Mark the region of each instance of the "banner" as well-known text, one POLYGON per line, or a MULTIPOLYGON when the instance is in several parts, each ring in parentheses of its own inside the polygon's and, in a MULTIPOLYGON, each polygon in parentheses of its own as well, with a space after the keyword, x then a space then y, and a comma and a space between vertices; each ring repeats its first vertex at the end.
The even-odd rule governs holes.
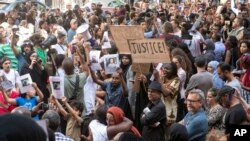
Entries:
POLYGON ((130 54, 129 46, 127 40, 132 39, 144 39, 144 32, 141 26, 110 26, 110 30, 113 38, 115 42, 120 54, 130 54))
POLYGON ((171 62, 170 58, 169 47, 167 47, 163 39, 144 39, 142 40, 128 40, 129 46, 129 50, 132 56, 134 64, 135 63, 169 63, 171 62))

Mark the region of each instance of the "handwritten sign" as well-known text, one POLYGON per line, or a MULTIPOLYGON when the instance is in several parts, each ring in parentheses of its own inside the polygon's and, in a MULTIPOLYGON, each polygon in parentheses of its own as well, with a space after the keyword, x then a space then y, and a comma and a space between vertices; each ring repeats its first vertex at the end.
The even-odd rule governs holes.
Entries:
POLYGON ((127 40, 132 39, 144 39, 144 34, 143 30, 141 26, 110 26, 110 30, 114 40, 118 49, 120 54, 130 54, 129 46, 127 40))
POLYGON ((165 40, 157 39, 145 39, 141 40, 128 40, 129 45, 129 49, 131 53, 133 60, 133 62, 138 63, 167 63, 171 62, 169 53, 169 49, 166 45, 164 41, 165 40))

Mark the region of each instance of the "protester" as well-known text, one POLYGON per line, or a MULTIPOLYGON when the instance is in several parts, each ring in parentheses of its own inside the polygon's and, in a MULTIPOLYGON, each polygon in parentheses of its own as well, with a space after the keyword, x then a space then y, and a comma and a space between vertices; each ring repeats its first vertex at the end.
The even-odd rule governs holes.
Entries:
POLYGON ((211 73, 212 75, 213 73, 213 88, 215 88, 219 89, 223 87, 225 82, 220 78, 217 71, 217 67, 219 64, 220 63, 216 61, 212 61, 208 63, 207 67, 207 71, 211 73))
MULTIPOLYGON (((19 82, 24 74, 30 75, 32 79, 43 93, 43 99, 39 98, 40 103, 34 100, 34 93, 26 95, 25 101, 32 100, 36 103, 29 107, 32 117, 39 114, 39 120, 48 108, 56 111, 54 103, 49 97, 53 95, 60 103, 63 95, 70 101, 76 101, 84 107, 76 114, 82 126, 71 130, 76 140, 109 140, 120 137, 118 140, 164 140, 164 133, 167 140, 179 133, 186 137, 185 127, 177 127, 181 131, 174 134, 170 133, 172 123, 176 128, 176 123, 185 116, 196 115, 189 111, 197 108, 204 122, 200 123, 197 128, 197 135, 201 135, 203 140, 207 132, 205 125, 208 121, 210 129, 211 116, 218 114, 211 114, 218 105, 214 96, 210 89, 215 87, 219 89, 225 85, 235 88, 240 91, 234 94, 231 102, 238 100, 243 105, 250 105, 249 72, 249 44, 246 40, 250 38, 249 21, 249 1, 236 2, 232 1, 218 1, 210 0, 206 2, 194 1, 173 1, 121 0, 126 3, 117 3, 117 7, 106 9, 104 3, 89 2, 85 5, 80 0, 75 1, 69 1, 65 3, 66 7, 43 9, 31 1, 23 2, 7 13, 0 13, 0 60, 8 57, 11 61, 5 61, 3 67, 0 71, 5 73, 7 79, 0 79, 0 85, 6 88, 6 84, 19 82), (117 106, 122 109, 127 118, 123 118, 122 122, 108 127, 106 122, 107 107, 96 111, 101 104, 108 106, 117 106), (152 112, 156 106, 148 107, 152 102, 152 95, 157 95, 157 98, 161 97, 166 106, 160 113, 163 119, 148 123, 146 117, 158 115, 151 112, 143 118, 144 110, 147 106, 152 112), (149 84, 158 80, 160 75, 164 79, 163 86, 160 92, 149 89, 149 84), (132 126, 132 121, 143 138, 128 133, 132 126), (199 88, 207 99, 200 99, 199 94, 189 94, 191 90, 199 88), (115 72, 117 66, 121 66, 118 72, 104 73, 109 70, 105 66, 113 67, 115 72), (139 43, 134 46, 138 52, 130 52, 132 40, 139 43), (98 64, 98 69, 88 70, 92 63, 98 64), (208 117, 204 116, 201 106, 210 113, 208 117), (114 55, 119 56, 117 59, 107 59, 107 55, 114 55), (96 58, 95 62, 90 62, 92 52, 96 58), (22 77, 14 79, 16 71, 20 73, 22 77), (133 35, 127 29, 134 29, 133 35), (83 29, 82 23, 89 28, 83 29), (169 55, 169 59, 160 59, 169 55), (153 134, 146 134, 152 129, 153 134), (196 103, 189 100, 200 100, 196 103), (151 44, 144 44, 145 40, 151 44), (164 130, 167 124, 169 128, 164 130), (82 133, 78 132, 81 127, 82 133), (96 114, 97 119, 93 120, 96 114)), ((19 88, 15 86, 16 92, 10 87, 4 91, 6 95, 0 93, 0 113, 4 115, 20 104, 9 103, 3 98, 19 99, 19 88)), ((60 126, 56 135, 64 138, 67 121, 63 122, 64 116, 60 113, 60 126)), ((53 140, 53 131, 48 128, 49 137, 53 140)), ((190 128, 186 125, 188 133, 193 132, 190 128)), ((222 101, 227 101, 226 96, 222 96, 222 101)), ((245 111, 240 111, 247 113, 248 106, 245 106, 245 111)), ((242 124, 237 119, 234 124, 242 124)), ((189 134, 189 140, 194 137, 189 134)))
POLYGON ((239 99, 236 96, 235 98, 236 93, 241 92, 236 88, 238 87, 233 87, 226 85, 220 89, 218 93, 217 98, 219 102, 224 108, 228 108, 227 112, 225 114, 225 118, 224 122, 225 128, 225 134, 229 134, 230 132, 230 125, 237 125, 244 124, 244 122, 247 122, 247 117, 243 107, 240 103, 239 99), (237 116, 240 115, 242 116, 237 116))
POLYGON ((186 98, 188 112, 182 121, 179 122, 179 123, 184 125, 187 129, 188 133, 188 140, 190 141, 201 140, 205 140, 206 135, 208 131, 208 120, 206 115, 205 112, 202 107, 204 106, 205 95, 204 95, 203 91, 202 91, 198 89, 194 89, 188 92, 187 100, 186 98))
POLYGON ((148 88, 148 97, 150 102, 149 103, 145 109, 143 111, 141 119, 141 122, 143 126, 142 135, 143 140, 148 141, 152 141, 165 140, 165 131, 167 118, 166 116, 166 112, 165 108, 166 108, 164 104, 161 100, 162 91, 162 87, 160 83, 156 81, 152 81, 154 82, 151 82, 148 88))
POLYGON ((218 94, 218 90, 214 88, 210 88, 208 92, 207 97, 206 97, 209 109, 207 110, 208 122, 209 130, 217 129, 222 130, 223 130, 223 125, 222 120, 225 113, 226 109, 225 109, 220 105, 218 100, 216 98, 218 94))
POLYGON ((189 81, 186 89, 186 93, 187 93, 191 90, 195 88, 197 88, 201 90, 205 93, 205 97, 207 92, 213 85, 212 81, 213 75, 206 71, 206 67, 207 61, 206 63, 206 58, 202 56, 200 56, 195 58, 195 65, 197 69, 197 74, 195 74, 191 77, 189 81))
POLYGON ((50 110, 49 110, 45 112, 42 118, 42 119, 47 120, 48 120, 47 126, 49 129, 53 130, 53 131, 55 135, 55 141, 59 141, 61 140, 68 141, 72 141, 74 140, 70 138, 63 135, 62 133, 58 132, 57 131, 60 125, 60 119, 59 121, 60 117, 59 115, 56 111, 50 110))
MULTIPOLYGON (((10 104, 20 106, 24 106, 28 108, 30 110, 40 102, 42 101, 44 96, 42 92, 40 90, 36 84, 37 83, 33 83, 32 86, 34 88, 33 92, 32 90, 27 92, 28 93, 21 94, 20 97, 15 98, 11 98, 7 96, 6 92, 2 91, 2 93, 4 97, 5 101, 6 101, 10 104), (38 96, 34 95, 37 94, 38 96)), ((38 115, 34 115, 34 117, 33 118, 37 120, 39 119, 38 115)))
POLYGON ((79 102, 81 101, 72 100, 69 105, 66 97, 63 97, 62 100, 63 104, 66 106, 67 110, 66 112, 65 110, 62 106, 58 101, 58 100, 53 97, 52 98, 56 106, 58 107, 59 111, 63 116, 63 117, 67 122, 66 131, 66 135, 70 137, 74 140, 76 141, 80 141, 81 140, 80 135, 81 137, 81 124, 83 123, 83 119, 81 117, 82 112, 84 107, 83 108, 83 103, 79 102))

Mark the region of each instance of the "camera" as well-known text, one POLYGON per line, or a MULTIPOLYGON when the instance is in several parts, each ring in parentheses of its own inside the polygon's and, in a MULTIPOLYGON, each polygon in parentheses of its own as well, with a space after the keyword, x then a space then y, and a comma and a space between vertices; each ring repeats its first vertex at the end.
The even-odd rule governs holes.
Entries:
POLYGON ((39 58, 37 61, 38 64, 41 64, 42 62, 43 61, 39 58))
POLYGON ((39 108, 40 110, 44 110, 45 111, 49 109, 49 105, 45 103, 41 103, 43 104, 40 104, 39 108))
POLYGON ((52 44, 53 45, 57 44, 57 39, 55 35, 49 35, 47 39, 45 40, 40 44, 43 49, 49 48, 52 44))

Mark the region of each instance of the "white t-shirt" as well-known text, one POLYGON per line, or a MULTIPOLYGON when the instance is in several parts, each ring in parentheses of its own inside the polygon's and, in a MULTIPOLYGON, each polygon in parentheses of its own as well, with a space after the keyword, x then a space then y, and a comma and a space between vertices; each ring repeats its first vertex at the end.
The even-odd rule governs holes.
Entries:
POLYGON ((7 74, 5 71, 1 70, 1 74, 2 72, 8 80, 11 81, 14 87, 15 90, 15 84, 16 84, 19 77, 19 73, 16 71, 12 69, 10 69, 10 70, 7 74))
POLYGON ((85 84, 83 88, 84 94, 85 94, 84 99, 86 109, 86 113, 84 114, 88 115, 92 113, 94 109, 95 105, 96 90, 97 86, 93 81, 91 77, 92 76, 88 76, 88 77, 85 84), (88 96, 85 95, 88 94, 88 96))
POLYGON ((93 141, 108 141, 107 130, 107 126, 103 124, 102 124, 96 120, 92 120, 89 125, 89 127, 92 133, 93 137, 93 141))
POLYGON ((63 54, 64 55, 67 49, 68 48, 64 45, 58 44, 54 45, 52 45, 52 48, 56 49, 58 54, 63 54))

